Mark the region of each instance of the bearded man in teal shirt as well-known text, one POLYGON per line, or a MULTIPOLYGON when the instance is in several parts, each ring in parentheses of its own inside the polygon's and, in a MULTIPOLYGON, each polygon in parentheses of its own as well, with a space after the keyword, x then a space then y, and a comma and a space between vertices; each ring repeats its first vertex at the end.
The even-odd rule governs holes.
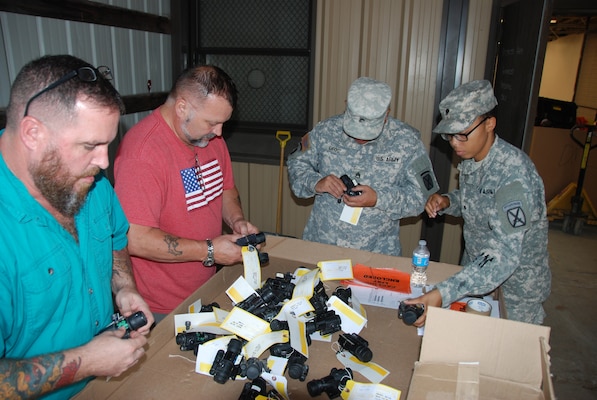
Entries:
POLYGON ((110 183, 101 171, 108 167, 108 145, 115 137, 123 104, 119 95, 106 77, 107 68, 96 68, 73 56, 46 56, 31 62, 22 68, 12 87, 5 131, 0 132, 0 250, 2 254, 0 261, 0 354, 0 398, 32 398, 61 399, 73 397, 93 376, 117 376, 131 367, 142 357, 153 317, 147 305, 136 290, 127 249, 128 224, 110 183), (123 317, 140 311, 146 314, 148 324, 136 331, 131 332, 129 340, 122 340, 124 329, 101 332, 111 321, 115 303, 123 317))

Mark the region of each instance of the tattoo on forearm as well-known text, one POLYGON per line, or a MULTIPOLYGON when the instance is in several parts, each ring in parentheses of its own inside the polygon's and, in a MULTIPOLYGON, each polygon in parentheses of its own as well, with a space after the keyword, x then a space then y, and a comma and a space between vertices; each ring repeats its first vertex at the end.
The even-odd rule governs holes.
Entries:
POLYGON ((134 285, 132 266, 131 260, 129 255, 128 250, 124 249, 119 251, 113 251, 112 285, 113 292, 116 292, 123 287, 127 286, 134 285))
POLYGON ((81 363, 81 359, 73 360, 63 365, 65 359, 64 354, 51 354, 26 360, 0 360, 0 398, 5 399, 20 399, 36 397, 40 395, 71 384, 75 381, 75 377, 80 368, 81 363))
POLYGON ((63 366, 62 372, 61 376, 56 385, 58 387, 66 386, 74 382, 76 373, 80 370, 81 362, 80 357, 79 359, 70 361, 63 366))
POLYGON ((176 249, 179 245, 179 241, 178 243, 179 238, 174 236, 169 235, 165 235, 164 240, 166 243, 168 247, 168 253, 169 253, 175 256, 179 256, 183 254, 183 252, 176 249))
POLYGON ((119 254, 119 252, 114 252, 113 261, 113 275, 120 277, 126 277, 132 275, 132 267, 130 258, 126 252, 126 256, 122 257, 119 254))

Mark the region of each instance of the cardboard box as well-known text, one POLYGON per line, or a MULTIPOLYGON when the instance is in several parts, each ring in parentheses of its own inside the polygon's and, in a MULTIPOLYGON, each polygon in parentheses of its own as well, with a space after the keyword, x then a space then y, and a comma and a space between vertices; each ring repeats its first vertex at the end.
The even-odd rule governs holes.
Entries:
POLYGON ((484 399, 550 400, 555 398, 549 370, 549 343, 550 328, 548 327, 436 308, 429 308, 419 361, 415 363, 415 368, 408 392, 408 400, 431 399, 435 400, 454 399, 484 399))
MULTIPOLYGON (((173 315, 187 313, 187 306, 200 298, 204 304, 217 301, 223 309, 231 310, 232 304, 224 292, 243 272, 242 265, 223 268, 209 281, 195 292, 151 332, 145 358, 133 368, 122 376, 108 380, 99 378, 91 382, 76 398, 81 399, 111 400, 150 399, 180 399, 184 398, 201 399, 234 399, 238 398, 246 381, 241 380, 229 381, 224 384, 216 383, 211 377, 195 373, 195 357, 192 352, 182 352, 175 341, 173 315)), ((373 353, 373 361, 391 372, 381 383, 402 391, 402 399, 407 393, 414 363, 418 359, 421 340, 414 327, 405 325, 397 316, 397 310, 366 306, 368 323, 361 333, 362 337, 369 341, 369 346, 373 353)), ((264 251, 269 254, 270 263, 262 269, 262 280, 279 272, 291 272, 300 266, 314 268, 319 261, 351 258, 353 264, 360 263, 374 267, 395 268, 410 273, 410 259, 405 257, 395 257, 282 237, 267 236, 264 251)), ((343 368, 337 358, 330 342, 314 342, 309 348, 310 357, 307 361, 309 372, 305 382, 288 378, 291 399, 311 399, 306 388, 307 382, 328 376, 332 367, 343 368)), ((438 282, 458 272, 461 266, 430 262, 428 282, 438 282)), ((329 295, 338 286, 333 281, 326 284, 329 295)), ((355 373, 355 381, 369 382, 363 377, 355 373)), ((335 333, 332 341, 337 341, 339 333, 335 333)), ((265 358, 270 352, 264 352, 265 358)))
MULTIPOLYGON (((578 181, 583 153, 583 147, 574 142, 571 138, 569 129, 564 129, 541 127, 534 127, 529 154, 536 167, 539 174, 543 180, 545 189, 546 203, 557 197, 571 183, 576 184, 578 181)), ((597 158, 594 152, 588 157, 584 179, 583 188, 592 204, 597 206, 597 158)), ((583 144, 586 139, 586 133, 577 130, 575 137, 583 144)), ((593 146, 596 141, 593 136, 593 146)))

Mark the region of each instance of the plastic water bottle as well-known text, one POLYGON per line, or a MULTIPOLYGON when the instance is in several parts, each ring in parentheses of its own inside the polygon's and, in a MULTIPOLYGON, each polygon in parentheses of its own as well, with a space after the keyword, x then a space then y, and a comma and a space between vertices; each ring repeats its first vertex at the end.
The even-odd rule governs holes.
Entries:
POLYGON ((412 261, 411 286, 416 287, 422 287, 426 285, 427 281, 427 270, 429 262, 430 253, 426 245, 426 240, 419 240, 418 247, 413 250, 412 261))

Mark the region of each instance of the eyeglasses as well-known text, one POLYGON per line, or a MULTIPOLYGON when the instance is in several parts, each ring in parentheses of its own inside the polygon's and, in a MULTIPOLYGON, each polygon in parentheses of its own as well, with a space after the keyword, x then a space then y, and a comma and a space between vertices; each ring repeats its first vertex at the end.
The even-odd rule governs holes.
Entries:
POLYGON ((202 176, 201 164, 200 164, 197 153, 196 155, 195 153, 195 173, 196 177, 199 187, 200 190, 203 190, 205 187, 205 183, 202 176))
POLYGON ((459 133, 457 134, 453 134, 441 133, 442 140, 449 141, 453 138, 457 140, 457 141, 464 142, 468 141, 468 136, 471 134, 482 124, 490 117, 488 116, 487 116, 466 134, 459 133))
POLYGON ((105 66, 100 66, 96 69, 85 66, 72 71, 62 77, 35 94, 27 101, 24 113, 25 118, 28 114, 28 110, 32 101, 46 92, 68 81, 76 76, 81 80, 85 82, 93 82, 97 81, 99 73, 104 78, 108 80, 112 80, 112 73, 109 67, 105 66))

